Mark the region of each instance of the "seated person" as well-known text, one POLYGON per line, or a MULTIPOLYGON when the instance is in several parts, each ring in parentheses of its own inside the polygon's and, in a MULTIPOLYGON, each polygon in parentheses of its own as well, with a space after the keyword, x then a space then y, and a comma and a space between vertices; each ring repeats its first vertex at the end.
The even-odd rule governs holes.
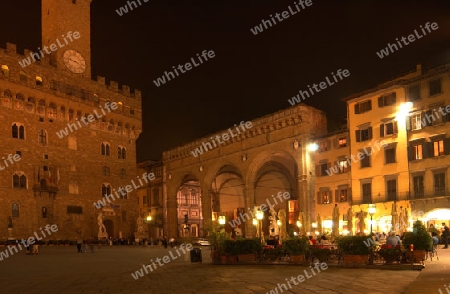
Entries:
POLYGON ((320 244, 323 244, 321 245, 325 244, 329 244, 328 240, 325 235, 322 235, 320 239, 320 244))
POLYGON ((390 232, 388 238, 386 240, 386 245, 388 245, 395 246, 400 245, 399 242, 399 241, 396 235, 395 236, 395 232, 390 232))
POLYGON ((317 241, 312 237, 314 236, 309 236, 309 241, 310 245, 314 246, 315 244, 316 246, 317 241))
POLYGON ((431 233, 433 241, 433 245, 437 245, 439 242, 439 238, 437 237, 437 233, 435 232, 433 232, 431 233))

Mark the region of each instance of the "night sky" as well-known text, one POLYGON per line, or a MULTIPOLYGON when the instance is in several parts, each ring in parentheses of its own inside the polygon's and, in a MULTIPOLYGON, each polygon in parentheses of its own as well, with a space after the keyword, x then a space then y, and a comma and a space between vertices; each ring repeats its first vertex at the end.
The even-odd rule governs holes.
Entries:
MULTIPOLYGON (((143 94, 143 132, 138 141, 138 160, 161 159, 162 151, 176 147, 195 139, 245 121, 290 107, 288 100, 314 83, 319 83, 338 69, 349 69, 350 76, 306 99, 305 103, 325 111, 330 122, 339 122, 346 114, 346 108, 342 98, 376 85, 406 72, 413 71, 417 63, 422 63, 424 68, 450 62, 450 1, 312 1, 312 5, 255 35, 250 30, 276 14, 289 10, 289 5, 296 12, 294 1, 243 0, 239 1, 194 1, 140 0, 142 5, 120 16, 115 10, 128 3, 124 0, 94 1, 92 5, 92 58, 93 77, 100 75, 141 90, 143 94), (152 82, 174 66, 188 62, 204 50, 213 50, 216 56, 158 87, 152 82), (381 59, 375 54, 391 43, 420 29, 427 22, 436 22, 439 28, 381 59)), ((0 44, 3 48, 7 41, 17 44, 20 52, 25 48, 35 50, 40 44, 40 1, 1 0, 0 44)))

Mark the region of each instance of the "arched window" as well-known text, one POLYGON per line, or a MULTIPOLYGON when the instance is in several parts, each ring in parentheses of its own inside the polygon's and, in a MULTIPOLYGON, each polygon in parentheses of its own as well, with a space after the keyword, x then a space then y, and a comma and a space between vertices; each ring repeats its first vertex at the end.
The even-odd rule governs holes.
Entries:
POLYGON ((127 178, 126 177, 126 170, 125 169, 121 169, 120 172, 120 177, 123 179, 127 178))
POLYGON ((36 85, 41 86, 43 85, 43 81, 42 77, 38 76, 36 76, 36 85))
POLYGON ((40 99, 38 102, 38 105, 41 106, 45 107, 46 105, 46 103, 44 99, 40 99))
POLYGON ((19 205, 17 203, 13 203, 12 206, 12 217, 19 217, 19 205))
POLYGON ((21 175, 19 176, 18 174, 14 174, 13 177, 13 187, 16 188, 22 188, 26 189, 26 179, 25 175, 21 175))
POLYGON ((119 192, 120 196, 120 199, 128 199, 128 194, 126 190, 124 189, 126 188, 120 187, 119 186, 119 190, 117 190, 122 192, 119 192))
POLYGON ((16 96, 16 100, 23 101, 24 101, 24 95, 20 93, 17 93, 16 96))
POLYGON ((42 145, 46 145, 47 143, 47 134, 46 130, 41 129, 39 132, 39 138, 38 136, 39 141, 42 145))
POLYGON ((73 136, 69 136, 68 139, 68 148, 72 150, 77 150, 77 138, 73 136))
POLYGON ((2 72, 4 77, 9 77, 9 71, 10 73, 9 68, 7 65, 3 65, 1 66, 2 72))
POLYGON ((114 119, 111 119, 108 127, 108 131, 113 131, 114 129, 114 123, 115 125, 114 119))
POLYGON ((69 184, 69 194, 78 194, 78 185, 74 184, 69 184))
POLYGON ((20 71, 20 81, 25 82, 27 82, 27 75, 24 71, 20 71))
POLYGON ((12 126, 12 138, 23 139, 24 139, 24 126, 20 124, 16 123, 15 122, 12 126))
POLYGON ((27 102, 28 100, 28 104, 29 103, 35 104, 35 100, 36 102, 35 98, 31 97, 28 97, 27 102))
POLYGON ((110 156, 110 147, 109 143, 103 142, 101 145, 101 155, 110 156))
POLYGON ((76 113, 76 118, 79 120, 81 120, 82 113, 79 109, 76 113))
POLYGON ((107 194, 107 196, 111 195, 111 185, 109 183, 105 183, 103 184, 102 185, 102 196, 106 196, 107 194))
POLYGON ((12 98, 12 94, 10 90, 8 89, 7 88, 4 92, 4 97, 7 97, 12 98))
POLYGON ((103 166, 102 169, 102 175, 105 176, 110 176, 110 168, 106 166, 103 166))
POLYGON ((126 159, 126 149, 125 147, 119 146, 118 149, 118 159, 126 159))
POLYGON ((74 119, 74 110, 73 109, 69 109, 68 116, 69 114, 69 121, 73 121, 74 119))

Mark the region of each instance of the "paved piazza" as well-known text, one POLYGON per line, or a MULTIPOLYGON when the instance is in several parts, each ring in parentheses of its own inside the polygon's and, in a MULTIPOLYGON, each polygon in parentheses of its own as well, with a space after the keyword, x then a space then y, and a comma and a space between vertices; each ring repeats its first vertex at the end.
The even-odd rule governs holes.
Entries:
MULTIPOLYGON (((149 264, 151 259, 162 258, 173 249, 173 256, 178 256, 174 249, 155 248, 131 246, 95 247, 95 253, 77 253, 76 247, 67 247, 41 248, 40 255, 26 256, 24 250, 0 262, 0 283, 1 293, 266 293, 293 276, 297 276, 310 268, 305 266, 275 265, 258 266, 240 265, 212 265, 208 246, 202 249, 203 263, 190 263, 182 256, 164 265, 136 280, 130 275, 141 268, 143 263, 149 264)), ((292 284, 292 288, 281 293, 362 293, 366 294, 385 293, 405 293, 408 287, 421 273, 420 271, 406 271, 367 269, 343 269, 331 267, 296 286, 292 284)))

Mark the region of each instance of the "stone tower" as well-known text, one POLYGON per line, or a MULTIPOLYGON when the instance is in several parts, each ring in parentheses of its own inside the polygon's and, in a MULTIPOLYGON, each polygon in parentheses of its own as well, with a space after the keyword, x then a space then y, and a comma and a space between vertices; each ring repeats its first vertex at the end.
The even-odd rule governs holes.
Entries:
POLYGON ((90 5, 93 0, 42 0, 42 48, 50 46, 51 44, 64 45, 62 47, 51 54, 50 62, 56 66, 58 70, 72 72, 66 65, 64 55, 68 49, 79 53, 85 64, 85 69, 79 75, 89 78, 91 77, 91 55, 90 32, 90 5), (81 38, 70 40, 68 33, 79 32, 81 38))
POLYGON ((90 0, 42 0, 42 47, 18 53, 15 44, 7 43, 5 49, 0 48, 0 116, 2 120, 0 127, 0 157, 20 159, 6 164, 0 159, 0 240, 28 238, 47 225, 57 224, 58 231, 42 241, 74 240, 78 237, 97 238, 99 229, 98 218, 101 212, 104 227, 110 237, 131 238, 136 229, 136 220, 138 216, 137 198, 134 183, 138 183, 136 170, 136 142, 142 127, 141 94, 139 90, 130 91, 130 87, 111 81, 107 84, 104 77, 91 78, 90 21, 90 0), (93 204, 102 199, 105 193, 111 194, 123 187, 133 187, 127 193, 99 208, 93 204))

